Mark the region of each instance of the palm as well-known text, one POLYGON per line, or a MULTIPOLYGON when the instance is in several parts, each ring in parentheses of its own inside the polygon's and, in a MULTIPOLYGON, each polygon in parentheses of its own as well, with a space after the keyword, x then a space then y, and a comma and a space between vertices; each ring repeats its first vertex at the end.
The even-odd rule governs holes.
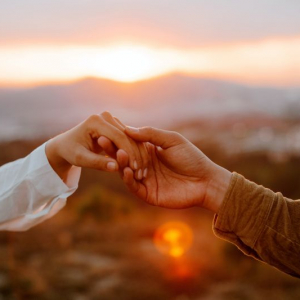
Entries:
POLYGON ((209 159, 203 153, 190 143, 186 141, 164 150, 158 148, 151 144, 148 144, 148 150, 150 158, 148 177, 140 182, 136 191, 137 196, 146 200, 149 204, 172 208, 182 208, 189 207, 194 205, 205 197, 207 182, 205 179, 207 172, 209 159))

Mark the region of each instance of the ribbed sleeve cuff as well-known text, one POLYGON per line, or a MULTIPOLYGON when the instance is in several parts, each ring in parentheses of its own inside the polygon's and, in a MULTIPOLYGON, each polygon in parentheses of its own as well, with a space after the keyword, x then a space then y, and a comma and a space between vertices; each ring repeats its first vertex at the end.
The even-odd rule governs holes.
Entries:
POLYGON ((213 223, 213 230, 216 236, 235 244, 237 246, 245 253, 249 255, 253 253, 253 248, 256 242, 266 225, 276 194, 270 190, 256 184, 246 179, 242 176, 236 173, 233 173, 230 184, 224 198, 223 203, 217 215, 215 215, 213 223))

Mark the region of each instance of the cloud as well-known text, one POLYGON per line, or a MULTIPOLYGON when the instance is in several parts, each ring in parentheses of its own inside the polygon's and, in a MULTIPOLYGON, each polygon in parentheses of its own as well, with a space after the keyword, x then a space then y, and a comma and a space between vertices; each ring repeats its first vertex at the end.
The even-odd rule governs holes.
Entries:
POLYGON ((0 15, 0 44, 41 44, 97 44, 101 45, 117 41, 127 40, 139 43, 150 42, 154 44, 172 47, 195 47, 220 43, 230 43, 238 41, 261 40, 271 37, 285 37, 299 34, 300 22, 299 14, 300 8, 300 1, 260 0, 243 1, 231 0, 222 1, 216 0, 191 0, 187 1, 179 0, 154 0, 150 1, 130 0, 89 0, 85 1, 77 0, 58 0, 54 1, 42 0, 29 0, 25 1, 2 1, 0 15))

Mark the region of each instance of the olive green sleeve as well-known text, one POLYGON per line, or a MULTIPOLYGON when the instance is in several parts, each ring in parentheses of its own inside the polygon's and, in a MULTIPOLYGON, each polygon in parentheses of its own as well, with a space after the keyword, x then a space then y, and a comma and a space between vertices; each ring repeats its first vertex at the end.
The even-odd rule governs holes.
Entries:
POLYGON ((275 193, 246 179, 237 173, 233 173, 230 184, 221 207, 213 222, 213 232, 219 237, 234 244, 244 253, 257 259, 265 262, 293 276, 300 277, 300 200, 291 200, 285 197, 280 193, 275 193))

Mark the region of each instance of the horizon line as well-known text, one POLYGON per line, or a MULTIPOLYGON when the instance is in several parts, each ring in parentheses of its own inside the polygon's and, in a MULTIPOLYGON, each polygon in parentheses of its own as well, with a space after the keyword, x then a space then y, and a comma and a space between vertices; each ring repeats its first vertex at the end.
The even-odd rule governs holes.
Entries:
POLYGON ((145 82, 149 82, 159 80, 164 78, 168 78, 176 76, 180 77, 215 81, 238 85, 253 88, 261 88, 284 89, 299 89, 300 85, 284 84, 278 84, 262 83, 252 82, 227 78, 221 76, 200 74, 194 74, 186 72, 167 72, 169 73, 162 74, 155 76, 129 81, 116 80, 114 79, 97 76, 85 76, 72 79, 60 80, 50 80, 31 82, 24 82, 6 83, 0 82, 0 89, 2 90, 7 89, 11 90, 28 89, 33 89, 42 87, 55 86, 63 86, 72 85, 88 80, 95 80, 99 81, 108 82, 120 85, 125 85, 127 86, 140 84, 145 82))

